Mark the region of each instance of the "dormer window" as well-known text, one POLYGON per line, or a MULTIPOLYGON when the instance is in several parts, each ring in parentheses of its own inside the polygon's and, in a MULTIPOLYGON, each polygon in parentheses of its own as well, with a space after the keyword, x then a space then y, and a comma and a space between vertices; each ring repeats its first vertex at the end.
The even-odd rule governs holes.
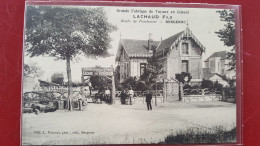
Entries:
POLYGON ((189 55, 189 44, 187 43, 182 43, 182 55, 189 55))

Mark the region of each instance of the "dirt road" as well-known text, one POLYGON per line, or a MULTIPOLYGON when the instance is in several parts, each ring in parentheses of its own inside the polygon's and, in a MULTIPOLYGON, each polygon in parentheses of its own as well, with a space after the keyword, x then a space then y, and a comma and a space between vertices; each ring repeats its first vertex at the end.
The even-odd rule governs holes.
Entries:
POLYGON ((163 140, 168 134, 176 132, 178 130, 183 130, 194 126, 198 126, 204 128, 210 127, 218 125, 223 125, 229 129, 236 125, 236 105, 229 103, 219 102, 209 102, 187 103, 180 102, 174 103, 159 103, 156 107, 153 105, 153 111, 147 111, 145 104, 126 105, 114 104, 116 105, 98 104, 90 104, 85 111, 74 111, 70 112, 62 111, 58 111, 51 113, 42 113, 38 115, 32 114, 23 114, 23 144, 58 144, 62 145, 79 144, 103 144, 136 143, 157 143, 163 140))

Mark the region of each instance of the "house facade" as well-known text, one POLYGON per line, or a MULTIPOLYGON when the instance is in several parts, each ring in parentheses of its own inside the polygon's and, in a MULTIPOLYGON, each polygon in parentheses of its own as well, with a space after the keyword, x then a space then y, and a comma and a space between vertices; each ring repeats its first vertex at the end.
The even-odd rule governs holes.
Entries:
MULTIPOLYGON (((236 79, 236 71, 234 70, 229 70, 229 66, 226 64, 229 64, 232 60, 228 58, 228 52, 226 51, 222 51, 218 52, 215 52, 209 57, 204 61, 205 65, 205 68, 203 68, 203 78, 207 80, 212 80, 213 82, 215 81, 211 79, 212 77, 217 75, 218 76, 224 78, 228 80, 232 79, 236 79)), ((226 85, 224 84, 223 84, 224 86, 226 85)))
POLYGON ((147 63, 147 59, 153 55, 153 49, 156 49, 156 53, 155 55, 162 64, 163 66, 164 74, 160 74, 160 79, 169 80, 175 79, 175 74, 183 72, 187 72, 191 74, 192 78, 192 82, 201 82, 203 76, 202 73, 202 54, 205 50, 205 48, 192 33, 188 26, 185 30, 178 33, 170 37, 160 41, 154 41, 150 39, 146 40, 120 40, 118 49, 117 54, 116 60, 120 66, 120 81, 122 81, 128 77, 139 77, 144 71, 146 67, 147 63))
POLYGON ((153 55, 152 47, 158 46, 159 42, 155 41, 151 40, 153 39, 143 40, 142 40, 122 39, 121 39, 119 43, 119 44, 116 57, 116 61, 120 67, 120 82, 129 77, 135 77, 139 78, 143 73, 147 65, 147 59, 153 55))
POLYGON ((232 60, 227 58, 228 52, 226 51, 221 51, 219 52, 215 52, 209 57, 204 61, 205 65, 205 69, 206 69, 211 73, 216 73, 222 75, 223 75, 227 74, 228 70, 228 66, 227 64, 232 60))
POLYGON ((161 78, 164 79, 170 80, 175 78, 175 74, 183 72, 187 72, 191 74, 192 78, 191 82, 201 82, 202 78, 202 55, 205 50, 205 48, 192 33, 190 29, 188 27, 183 31, 178 33, 162 41, 161 42, 158 47, 156 51, 156 57, 160 60, 164 67, 164 69, 163 67, 165 73, 161 75, 161 78))

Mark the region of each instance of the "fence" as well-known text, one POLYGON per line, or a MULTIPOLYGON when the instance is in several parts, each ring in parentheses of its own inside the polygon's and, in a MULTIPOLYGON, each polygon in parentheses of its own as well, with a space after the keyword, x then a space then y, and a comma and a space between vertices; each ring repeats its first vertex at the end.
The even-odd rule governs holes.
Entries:
MULTIPOLYGON (((132 99, 133 104, 138 103, 145 103, 145 97, 146 99, 145 95, 148 94, 149 91, 134 91, 134 95, 132 99)), ((158 91, 152 90, 152 96, 153 94, 152 103, 155 102, 155 95, 157 95, 156 100, 157 98, 157 103, 163 103, 163 91, 161 90, 156 90, 158 91)), ((116 103, 120 103, 121 102, 120 99, 120 95, 122 91, 116 91, 116 96, 115 101, 116 103)))
POLYGON ((207 89, 184 89, 183 92, 182 98, 184 102, 188 102, 205 101, 221 101, 223 99, 222 96, 221 92, 219 91, 217 91, 213 89, 209 89, 205 88, 207 89))
POLYGON ((234 103, 236 102, 236 87, 230 87, 226 88, 223 88, 222 93, 223 97, 223 101, 234 103))
MULTIPOLYGON (((146 93, 147 95, 149 91, 134 91, 134 97, 145 97, 146 93)), ((153 96, 157 95, 157 97, 163 96, 163 92, 164 91, 160 90, 155 91, 157 90, 152 90, 152 94, 153 96)), ((116 97, 119 97, 122 91, 116 91, 116 97)))

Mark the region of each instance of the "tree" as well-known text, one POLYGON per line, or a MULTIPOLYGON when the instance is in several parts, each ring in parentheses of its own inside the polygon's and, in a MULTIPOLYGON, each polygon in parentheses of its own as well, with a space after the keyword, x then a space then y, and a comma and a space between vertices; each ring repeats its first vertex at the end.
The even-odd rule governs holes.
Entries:
POLYGON ((230 61, 227 65, 229 66, 229 70, 236 70, 236 58, 235 35, 235 15, 234 17, 235 10, 231 9, 228 10, 224 9, 225 10, 218 11, 216 12, 220 14, 220 20, 226 22, 224 26, 225 26, 225 28, 218 30, 220 31, 214 32, 217 34, 221 41, 223 41, 224 45, 233 48, 228 52, 227 56, 227 59, 231 59, 231 63, 230 61))
POLYGON ((192 80, 192 75, 191 77, 190 73, 184 72, 179 73, 181 74, 177 73, 179 74, 175 74, 175 79, 179 82, 184 84, 186 82, 190 82, 191 78, 192 80))
POLYGON ((130 77, 126 78, 122 83, 122 86, 125 88, 129 89, 131 87, 134 89, 132 90, 136 90, 137 82, 138 82, 136 77, 130 77))
POLYGON ((119 65, 115 68, 114 72, 115 80, 115 88, 118 90, 122 90, 122 85, 120 83, 120 66, 119 65))
POLYGON ((112 82, 110 78, 109 80, 109 78, 105 76, 101 76, 95 75, 96 76, 92 76, 90 77, 90 81, 91 83, 93 88, 99 90, 104 90, 108 87, 110 90, 112 87, 112 82))
POLYGON ((159 75, 164 73, 163 69, 162 71, 163 66, 156 57, 155 55, 156 51, 154 47, 153 48, 153 55, 149 58, 148 58, 147 62, 147 66, 144 72, 140 77, 140 80, 145 82, 146 85, 151 86, 148 88, 152 88, 152 87, 156 82, 158 78, 159 75))
POLYGON ((51 82, 58 84, 62 86, 64 85, 64 77, 63 73, 55 73, 53 74, 52 74, 51 78, 51 82))
POLYGON ((192 75, 191 77, 190 73, 184 72, 180 72, 182 73, 175 74, 175 78, 178 82, 179 88, 179 100, 181 100, 182 99, 181 94, 181 82, 183 84, 187 82, 190 82, 191 78, 192 80, 192 75))
POLYGON ((24 76, 27 77, 33 77, 31 78, 39 77, 41 76, 43 72, 39 66, 38 67, 36 63, 30 63, 28 64, 24 63, 24 76))
POLYGON ((116 30, 116 27, 110 24, 107 19, 105 12, 102 8, 75 8, 63 6, 64 7, 54 6, 28 6, 26 10, 26 34, 25 38, 26 44, 26 50, 27 54, 31 57, 43 55, 51 56, 58 60, 66 60, 68 83, 68 104, 69 102, 68 110, 71 110, 71 99, 72 85, 71 87, 72 79, 70 61, 74 59, 79 55, 83 54, 87 57, 97 58, 98 57, 105 57, 110 56, 108 51, 110 44, 111 39, 109 35, 112 31, 116 30))
POLYGON ((203 79, 201 85, 202 90, 203 89, 207 88, 212 89, 214 87, 214 83, 210 80, 207 80, 203 79))
MULTIPOLYGON (((151 48, 153 50, 153 54, 148 60, 147 66, 145 70, 143 75, 140 76, 141 81, 144 81, 145 83, 149 88, 150 89, 152 89, 153 86, 156 86, 156 90, 157 92, 157 82, 159 75, 164 73, 163 69, 162 71, 163 66, 158 59, 157 60, 155 53, 156 55, 156 46, 152 45, 151 48)), ((156 92, 155 100, 155 106, 157 106, 157 94, 156 92)))

